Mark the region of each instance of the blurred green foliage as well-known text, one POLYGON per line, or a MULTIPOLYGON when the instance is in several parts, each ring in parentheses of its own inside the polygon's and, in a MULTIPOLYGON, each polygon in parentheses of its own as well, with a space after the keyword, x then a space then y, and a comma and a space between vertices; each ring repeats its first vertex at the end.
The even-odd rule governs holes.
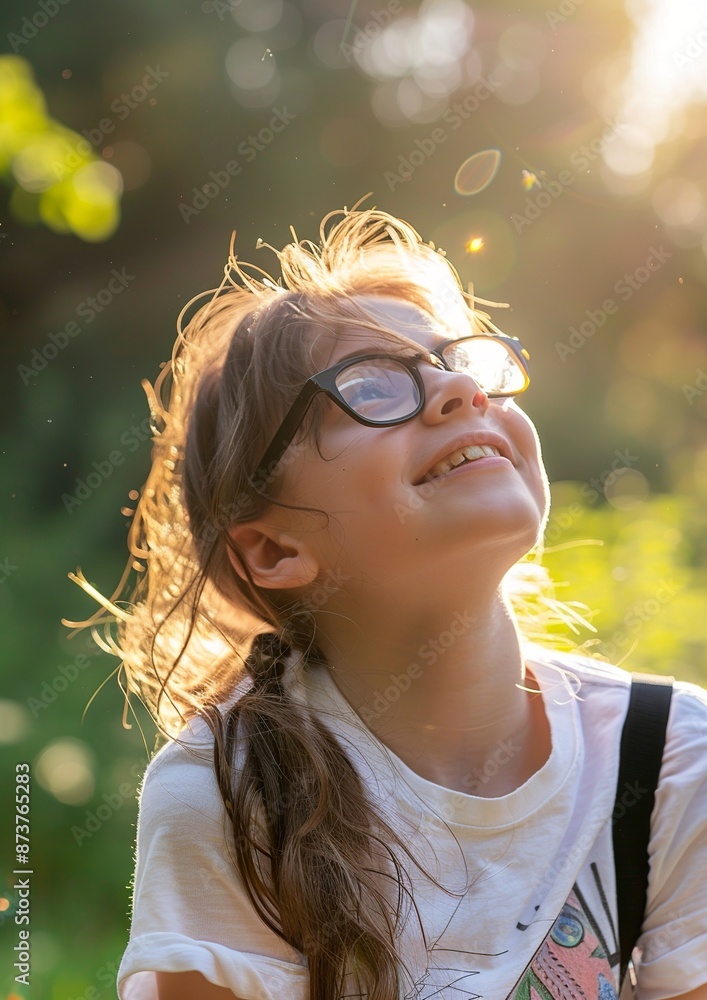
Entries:
POLYGON ((0 55, 0 177, 13 187, 9 207, 15 218, 26 224, 43 223, 58 233, 72 232, 82 239, 92 242, 105 240, 113 234, 119 222, 119 200, 123 182, 118 171, 95 154, 89 141, 83 136, 57 122, 48 115, 44 98, 34 79, 31 66, 20 56, 0 55))
POLYGON ((565 629, 564 634, 574 642, 582 643, 588 655, 597 655, 628 670, 667 674, 705 686, 707 677, 707 567, 705 563, 705 539, 707 535, 707 510, 689 497, 677 495, 653 495, 631 509, 619 509, 608 503, 593 507, 582 500, 579 483, 564 482, 553 485, 554 502, 546 536, 550 534, 543 560, 554 580, 559 600, 578 601, 589 609, 586 617, 597 630, 595 635, 580 635, 565 629))

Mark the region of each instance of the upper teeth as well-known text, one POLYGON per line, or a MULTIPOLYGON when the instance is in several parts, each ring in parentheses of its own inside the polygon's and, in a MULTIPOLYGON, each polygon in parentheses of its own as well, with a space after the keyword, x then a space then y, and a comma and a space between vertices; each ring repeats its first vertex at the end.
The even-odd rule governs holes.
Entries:
POLYGON ((428 478, 433 478, 442 475, 446 473, 466 460, 472 461, 487 456, 493 455, 500 456, 500 452, 496 447, 484 444, 485 445, 473 445, 464 448, 451 454, 433 466, 428 473, 428 478))

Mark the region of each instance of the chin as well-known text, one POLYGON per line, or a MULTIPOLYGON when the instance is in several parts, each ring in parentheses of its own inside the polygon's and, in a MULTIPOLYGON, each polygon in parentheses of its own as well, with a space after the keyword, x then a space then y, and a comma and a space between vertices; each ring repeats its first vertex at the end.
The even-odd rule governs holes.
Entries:
POLYGON ((536 507, 527 519, 520 516, 515 518, 512 524, 504 533, 502 538, 498 538, 495 544, 499 545, 504 541, 508 542, 509 559, 508 563, 509 567, 522 559, 542 541, 545 529, 546 518, 542 518, 536 507))

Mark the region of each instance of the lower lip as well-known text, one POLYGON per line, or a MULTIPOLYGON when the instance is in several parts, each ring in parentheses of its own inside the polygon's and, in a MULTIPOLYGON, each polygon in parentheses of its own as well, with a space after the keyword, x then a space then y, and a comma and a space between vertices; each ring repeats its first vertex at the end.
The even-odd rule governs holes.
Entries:
POLYGON ((466 472, 475 468, 480 467, 487 468, 505 466, 513 467, 511 462, 506 458, 502 456, 487 456, 489 457, 474 460, 474 461, 465 463, 431 480, 426 480, 426 482, 432 482, 466 472))

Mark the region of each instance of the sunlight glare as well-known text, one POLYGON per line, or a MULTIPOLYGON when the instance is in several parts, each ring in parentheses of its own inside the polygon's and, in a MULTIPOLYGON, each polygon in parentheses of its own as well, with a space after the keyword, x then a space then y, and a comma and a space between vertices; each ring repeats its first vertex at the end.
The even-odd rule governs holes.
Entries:
POLYGON ((626 0, 626 10, 636 25, 630 69, 621 89, 617 107, 612 110, 626 127, 618 142, 604 152, 604 158, 610 169, 621 174, 642 173, 650 169, 655 146, 671 136, 671 121, 690 105, 707 101, 707 21, 704 4, 694 4, 692 0, 626 0))

